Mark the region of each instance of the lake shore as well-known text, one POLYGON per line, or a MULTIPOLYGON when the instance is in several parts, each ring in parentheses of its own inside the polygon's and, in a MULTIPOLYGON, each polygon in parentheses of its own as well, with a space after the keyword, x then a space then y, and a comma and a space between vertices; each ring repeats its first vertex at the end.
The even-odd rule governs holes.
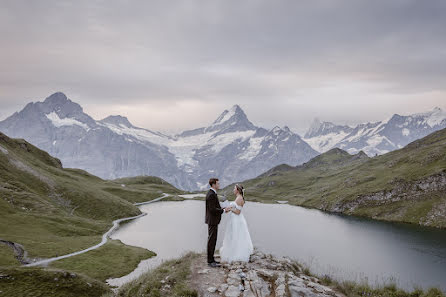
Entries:
POLYGON ((318 297, 371 296, 430 297, 442 297, 446 296, 438 289, 432 288, 426 291, 418 289, 411 292, 403 291, 390 283, 378 288, 372 288, 365 284, 350 282, 337 282, 326 276, 314 276, 308 268, 286 257, 279 258, 256 251, 254 252, 249 263, 237 262, 229 264, 225 264, 220 268, 211 268, 207 266, 205 254, 189 253, 179 258, 165 262, 157 268, 143 275, 137 279, 125 285, 118 290, 117 296, 123 297, 156 296, 203 296, 214 297, 221 296, 232 297, 247 296, 264 297, 270 296, 281 297, 289 296, 294 297, 307 296, 318 297))

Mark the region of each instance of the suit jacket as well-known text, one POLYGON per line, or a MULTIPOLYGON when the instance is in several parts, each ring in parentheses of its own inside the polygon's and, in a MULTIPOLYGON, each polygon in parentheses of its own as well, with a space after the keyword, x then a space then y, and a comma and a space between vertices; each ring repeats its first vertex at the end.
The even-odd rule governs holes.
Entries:
POLYGON ((206 206, 205 223, 209 225, 217 225, 219 224, 221 220, 221 216, 224 211, 221 207, 218 198, 217 194, 211 189, 210 188, 206 196, 206 206))

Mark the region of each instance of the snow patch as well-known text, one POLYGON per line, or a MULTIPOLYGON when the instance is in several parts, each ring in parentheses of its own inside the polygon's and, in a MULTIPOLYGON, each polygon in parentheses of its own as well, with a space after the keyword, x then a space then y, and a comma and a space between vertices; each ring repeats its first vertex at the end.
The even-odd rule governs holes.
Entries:
POLYGON ((431 111, 423 113, 414 114, 413 116, 422 119, 417 122, 420 126, 420 124, 426 124, 432 128, 440 124, 441 124, 442 121, 446 119, 446 112, 441 109, 442 108, 436 107, 431 111))
POLYGON ((341 131, 343 132, 335 133, 330 133, 320 136, 309 138, 304 138, 304 142, 305 141, 315 150, 321 153, 323 153, 329 150, 344 139, 348 134, 347 132, 341 131))
POLYGON ((262 145, 261 144, 264 139, 264 137, 255 137, 257 138, 252 137, 249 141, 249 145, 247 149, 244 150, 243 153, 239 155, 239 159, 243 159, 249 161, 250 161, 254 158, 259 154, 262 147, 262 145))
POLYGON ((402 130, 402 135, 407 136, 410 134, 410 130, 406 128, 405 128, 403 129, 402 130))
POLYGON ((65 118, 61 119, 56 112, 53 111, 52 113, 46 114, 46 116, 52 123, 55 127, 69 126, 73 126, 76 125, 81 127, 88 131, 89 129, 88 125, 85 124, 73 118, 65 118))

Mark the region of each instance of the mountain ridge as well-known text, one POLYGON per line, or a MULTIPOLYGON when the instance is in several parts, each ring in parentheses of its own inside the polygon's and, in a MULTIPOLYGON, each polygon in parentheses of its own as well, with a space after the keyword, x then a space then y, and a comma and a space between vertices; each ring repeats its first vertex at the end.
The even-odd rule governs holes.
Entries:
POLYGON ((106 179, 143 175, 153 175, 158 176, 183 189, 194 190, 206 188, 209 177, 218 176, 223 184, 232 182, 234 178, 255 176, 268 169, 285 161, 293 165, 301 164, 318 153, 287 127, 281 128, 277 127, 268 130, 254 125, 239 105, 235 105, 224 111, 208 126, 186 131, 173 136, 134 126, 127 118, 120 115, 109 116, 97 121, 84 112, 81 106, 67 98, 62 92, 56 92, 42 102, 30 103, 21 111, 0 122, 0 130, 12 137, 18 137, 26 139, 40 148, 59 158, 70 167, 80 168, 106 179))
POLYGON ((395 114, 386 120, 375 122, 360 123, 354 127, 343 125, 339 125, 329 122, 321 122, 316 118, 305 134, 303 139, 307 142, 317 151, 322 153, 334 147, 339 147, 351 153, 355 153, 361 150, 367 153, 369 156, 380 155, 403 147, 409 143, 441 129, 446 128, 446 112, 436 106, 433 110, 426 112, 404 115, 395 114))

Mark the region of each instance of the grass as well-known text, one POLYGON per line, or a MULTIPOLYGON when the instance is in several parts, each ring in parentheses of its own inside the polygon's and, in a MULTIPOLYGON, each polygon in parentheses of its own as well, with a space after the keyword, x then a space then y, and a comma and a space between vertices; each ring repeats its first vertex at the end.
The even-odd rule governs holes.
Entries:
MULTIPOLYGON (((21 139, 12 139, 0 133, 0 203, 0 238, 22 244, 30 257, 45 258, 54 257, 84 249, 99 243, 103 234, 112 226, 112 221, 119 218, 134 216, 142 213, 133 203, 146 201, 161 196, 163 192, 177 194, 184 193, 159 178, 145 177, 136 177, 111 181, 103 180, 82 170, 63 168, 59 160, 21 139)), ((0 295, 9 296, 98 296, 111 291, 104 283, 105 279, 124 275, 132 271, 142 259, 151 258, 155 253, 135 247, 127 246, 118 241, 110 241, 100 249, 53 263, 53 267, 76 272, 82 276, 75 278, 65 278, 66 273, 40 268, 30 269, 19 267, 10 248, 0 245, 0 263, 2 274, 7 274, 9 278, 0 278, 0 295), (53 276, 62 273, 62 277, 53 276)))
POLYGON ((0 296, 17 297, 44 297, 48 296, 55 297, 99 297, 111 291, 106 285, 98 281, 79 274, 71 274, 63 271, 35 268, 22 268, 0 267, 0 292, 0 296))
POLYGON ((442 291, 436 288, 431 288, 426 291, 421 289, 417 288, 410 292, 400 289, 394 284, 388 284, 384 285, 374 288, 370 287, 367 283, 357 283, 350 281, 344 281, 340 282, 332 280, 329 276, 325 276, 320 279, 323 285, 327 285, 332 287, 338 291, 349 297, 445 297, 442 291))
POLYGON ((118 240, 110 240, 103 246, 99 248, 77 256, 57 261, 50 264, 52 267, 75 272, 82 273, 98 280, 104 281, 110 278, 115 278, 123 276, 133 271, 140 261, 150 258, 157 255, 153 252, 142 248, 124 245, 123 243, 118 240))
POLYGON ((0 244, 0 267, 5 266, 19 266, 20 264, 18 260, 14 257, 14 254, 12 248, 6 245, 2 244, 0 244))
MULTIPOLYGON (((304 164, 296 167, 284 166, 278 166, 255 178, 243 182, 248 200, 270 203, 280 200, 287 200, 291 204, 334 212, 339 206, 346 206, 342 211, 347 214, 369 217, 382 220, 405 222, 435 227, 446 228, 446 215, 432 216, 433 211, 446 202, 446 192, 444 188, 430 191, 425 191, 411 188, 415 182, 434 176, 444 175, 446 171, 446 129, 434 133, 424 138, 416 141, 401 149, 373 158, 369 158, 362 153, 351 155, 340 149, 333 149, 316 157, 304 164), (357 202, 358 197, 381 192, 385 195, 395 189, 411 195, 398 201, 365 201, 358 203, 358 207, 353 209, 347 207, 348 203, 357 202)), ((223 189, 223 193, 229 195, 234 185, 230 185, 223 189)))
POLYGON ((117 294, 118 297, 154 297, 167 296, 198 297, 198 293, 194 290, 190 289, 188 285, 188 280, 190 276, 191 272, 190 268, 192 260, 199 255, 193 253, 189 253, 178 259, 167 261, 158 267, 135 280, 127 284, 120 288, 117 294))

